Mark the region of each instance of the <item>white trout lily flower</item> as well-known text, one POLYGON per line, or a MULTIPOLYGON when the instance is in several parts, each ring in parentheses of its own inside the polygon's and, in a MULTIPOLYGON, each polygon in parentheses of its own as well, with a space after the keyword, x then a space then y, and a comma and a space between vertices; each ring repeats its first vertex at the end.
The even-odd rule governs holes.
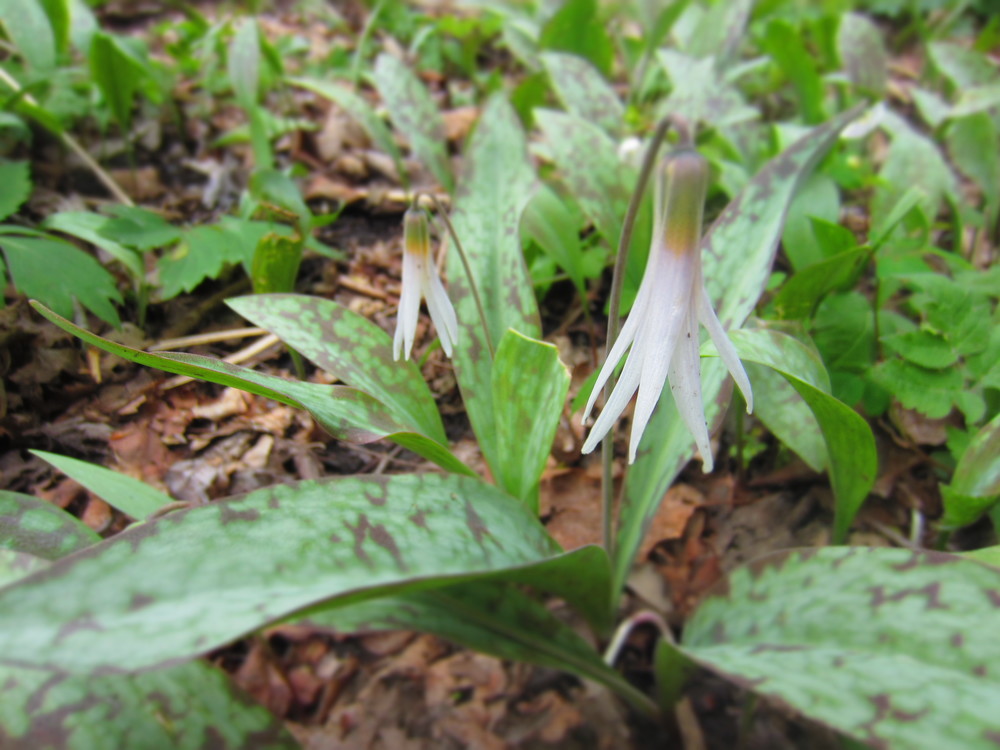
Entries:
POLYGON ((620 378, 581 449, 589 454, 610 430, 638 389, 629 444, 629 463, 634 461, 638 445, 667 379, 678 409, 696 442, 706 474, 713 470, 713 458, 701 395, 700 369, 699 322, 705 327, 746 401, 748 413, 753 409, 752 393, 745 369, 711 305, 703 280, 699 243, 708 172, 705 161, 697 152, 688 149, 675 152, 666 159, 656 178, 654 234, 646 269, 631 311, 600 372, 584 412, 585 422, 599 394, 631 345, 631 349, 620 378))
POLYGON ((457 337, 458 326, 455 312, 437 272, 432 255, 427 215, 422 208, 412 207, 404 214, 402 285, 393 348, 394 360, 409 359, 416 332, 421 298, 425 298, 431 319, 436 327, 445 354, 450 357, 457 337))

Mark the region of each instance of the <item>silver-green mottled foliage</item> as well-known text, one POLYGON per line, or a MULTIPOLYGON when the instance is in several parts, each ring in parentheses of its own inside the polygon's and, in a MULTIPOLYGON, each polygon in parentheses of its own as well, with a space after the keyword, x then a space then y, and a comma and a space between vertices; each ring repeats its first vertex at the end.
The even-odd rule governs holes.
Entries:
POLYGON ((827 548, 772 554, 734 572, 727 583, 703 602, 686 627, 681 649, 689 657, 763 696, 779 699, 807 715, 875 748, 996 748, 1000 741, 1000 611, 1000 571, 954 555, 883 548, 827 548))
POLYGON ((100 537, 82 522, 51 503, 24 494, 0 490, 0 549, 7 549, 47 560, 54 560, 100 541, 100 537))
POLYGON ((625 119, 625 109, 614 90, 601 74, 589 61, 577 55, 558 52, 547 52, 540 56, 557 95, 567 111, 596 124, 611 135, 621 132, 625 119))
POLYGON ((492 390, 492 365, 486 335, 495 349, 508 328, 537 339, 541 334, 537 304, 524 262, 518 228, 522 213, 531 195, 535 177, 528 158, 525 134, 512 107, 501 94, 496 94, 488 100, 467 149, 464 170, 458 186, 452 222, 465 250, 482 301, 488 332, 484 331, 465 271, 455 249, 451 248, 448 262, 449 294, 454 304, 459 324, 459 342, 454 355, 456 374, 468 415, 484 456, 495 473, 502 462, 497 443, 492 390))
POLYGON ((74 672, 138 670, 165 666, 197 655, 301 609, 334 599, 344 604, 411 588, 420 589, 490 575, 531 583, 570 600, 594 621, 603 621, 611 611, 608 560, 599 548, 585 548, 563 555, 526 506, 478 480, 458 476, 404 475, 391 477, 338 478, 263 489, 245 496, 171 514, 133 527, 0 591, 0 660, 15 666, 53 668, 74 672))

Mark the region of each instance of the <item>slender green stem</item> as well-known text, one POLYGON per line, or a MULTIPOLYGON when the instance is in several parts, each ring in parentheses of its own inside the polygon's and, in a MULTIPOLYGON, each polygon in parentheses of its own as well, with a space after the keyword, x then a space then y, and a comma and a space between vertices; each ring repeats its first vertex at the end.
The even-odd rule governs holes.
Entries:
POLYGON ((496 354, 492 341, 490 329, 474 277, 462 244, 449 218, 445 208, 434 194, 430 196, 439 215, 443 221, 459 255, 472 292, 483 330, 486 343, 492 360, 496 354))
MULTIPOLYGON (((68 148, 74 152, 95 175, 98 179, 120 203, 129 206, 134 206, 133 201, 121 187, 90 155, 73 137, 64 131, 59 130, 53 132, 68 148)), ((21 85, 8 73, 0 67, 0 79, 15 92, 20 93, 22 89, 21 85)), ((33 107, 42 108, 32 95, 26 93, 23 97, 25 102, 33 107)))
MULTIPOLYGON (((628 252, 636 219, 649 177, 653 169, 656 156, 669 128, 676 122, 674 118, 668 116, 659 123, 646 150, 635 190, 633 191, 621 231, 613 273, 609 307, 607 336, 605 350, 605 359, 613 346, 620 332, 620 318, 621 298, 628 252)), ((612 469, 614 437, 613 428, 602 441, 602 536, 605 549, 613 560, 614 534, 614 495, 612 469)), ((612 374, 605 386, 605 402, 613 389, 617 378, 612 374)))

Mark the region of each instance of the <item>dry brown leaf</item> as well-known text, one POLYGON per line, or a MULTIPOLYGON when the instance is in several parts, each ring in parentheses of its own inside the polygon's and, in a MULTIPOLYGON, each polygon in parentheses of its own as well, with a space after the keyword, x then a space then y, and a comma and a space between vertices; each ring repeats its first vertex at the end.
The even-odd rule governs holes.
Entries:
POLYGON ((662 541, 677 539, 682 536, 689 520, 696 509, 705 503, 704 495, 691 485, 677 484, 668 489, 636 555, 637 562, 645 560, 653 548, 662 541))

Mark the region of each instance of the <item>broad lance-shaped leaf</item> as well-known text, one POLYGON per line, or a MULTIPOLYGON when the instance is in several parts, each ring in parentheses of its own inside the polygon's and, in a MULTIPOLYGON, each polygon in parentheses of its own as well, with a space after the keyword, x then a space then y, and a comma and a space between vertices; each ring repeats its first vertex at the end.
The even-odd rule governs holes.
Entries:
POLYGON ((545 52, 541 57, 558 97, 568 111, 597 125, 610 134, 618 134, 625 124, 625 109, 614 90, 597 69, 586 59, 577 55, 558 52, 545 52))
POLYGON ((392 118, 396 130, 408 140, 413 152, 425 165, 444 188, 450 190, 453 184, 447 151, 444 121, 434 101, 421 81, 402 61, 390 54, 384 52, 376 60, 373 76, 376 87, 383 98, 392 118))
MULTIPOLYGON (((728 329, 738 328, 752 311, 767 283, 786 213, 797 186, 834 144, 840 132, 861 110, 860 105, 814 129, 766 165, 731 202, 712 226, 702 242, 705 282, 724 327, 728 329)), ((619 518, 614 560, 616 592, 623 587, 639 545, 666 491, 682 467, 693 455, 693 441, 677 412, 672 398, 668 393, 661 398, 648 427, 636 461, 627 474, 619 518)), ((712 425, 726 405, 719 402, 726 370, 718 360, 702 362, 702 388, 707 421, 712 425)))
POLYGON ((565 402, 570 380, 569 372, 560 360, 555 346, 525 336, 509 329, 500 341, 493 364, 492 393, 497 431, 496 435, 499 463, 495 468, 499 485, 537 512, 539 481, 549 455, 565 402))
POLYGON ((571 627, 559 619, 542 603, 531 597, 514 584, 502 581, 483 582, 477 581, 401 596, 376 599, 340 608, 318 607, 299 621, 312 627, 328 627, 340 632, 363 632, 406 629, 432 633, 465 647, 512 661, 525 662, 569 672, 595 681, 616 692, 640 711, 649 713, 653 707, 648 697, 625 680, 622 675, 605 664, 599 653, 571 627))
POLYGON ((829 473, 835 499, 834 541, 842 542, 857 511, 874 484, 877 468, 877 456, 874 438, 867 422, 851 408, 829 394, 829 379, 818 356, 792 337, 777 331, 740 329, 729 334, 742 360, 766 366, 781 374, 799 395, 812 412, 824 440, 829 461, 829 473))
POLYGON ((702 665, 763 696, 779 699, 810 717, 873 747, 937 750, 941 748, 996 748, 1000 738, 1000 595, 1000 570, 954 555, 898 549, 843 547, 780 552, 740 568, 703 601, 684 629, 681 652, 702 665))
POLYGON ((416 426, 406 421, 381 402, 360 390, 346 386, 329 386, 284 379, 195 354, 143 352, 105 339, 81 328, 34 301, 31 306, 50 321, 93 346, 135 363, 244 390, 308 411, 320 425, 338 439, 362 443, 386 438, 436 463, 446 470, 471 475, 475 473, 455 457, 445 445, 418 431, 416 426))
POLYGON ((56 454, 36 450, 31 452, 52 465, 120 511, 138 520, 144 520, 161 508, 171 502, 172 498, 140 480, 95 464, 56 454))
POLYGON ((495 348, 508 328, 537 339, 541 334, 539 315, 533 289, 525 267, 518 229, 521 215, 530 197, 534 176, 528 159, 525 135, 513 109, 501 94, 495 94, 488 100, 468 146, 464 171, 458 187, 452 222, 465 250, 483 304, 488 332, 484 331, 465 271, 455 249, 451 248, 448 262, 449 290, 459 322, 459 334, 454 357, 456 374, 466 408, 481 449, 491 469, 496 473, 502 461, 497 444, 492 389, 492 364, 486 336, 495 348))
POLYGON ((316 297, 292 294, 267 294, 230 299, 226 303, 239 314, 278 336, 285 343, 333 376, 371 396, 387 406, 405 422, 411 424, 424 434, 442 444, 447 443, 442 421, 430 391, 414 361, 395 362, 393 358, 391 337, 377 325, 334 301, 316 297))
POLYGON ((951 482, 941 487, 945 513, 940 523, 946 528, 953 528, 975 522, 982 514, 1000 501, 1000 414, 980 429, 972 439, 960 458, 951 482))
POLYGON ((324 601, 348 604, 391 593, 400 594, 467 580, 501 577, 534 586, 565 598, 603 629, 611 612, 609 564, 603 550, 589 546, 564 554, 525 505, 475 478, 431 474, 338 478, 265 488, 248 495, 174 513, 130 528, 115 537, 66 558, 0 591, 0 663, 77 672, 142 670, 172 664, 215 648, 262 626, 324 601))
MULTIPOLYGON (((153 748, 200 748, 211 742, 212 748, 296 748, 295 742, 276 718, 242 694, 222 672, 203 663, 196 662, 142 675, 85 676, 0 665, 0 745, 11 750, 71 750, 153 748)), ((0 588, 50 565, 49 561, 100 542, 99 536, 63 510, 44 501, 18 493, 0 492, 0 588)))
POLYGON ((138 675, 83 676, 0 665, 0 742, 10 750, 93 750, 133 750, 137 748, 217 748, 221 750, 294 750, 298 745, 279 720, 239 690, 223 672, 199 661, 138 675))
POLYGON ((0 490, 0 548, 28 554, 47 560, 54 560, 99 542, 100 537, 79 520, 51 503, 23 494, 0 490))

